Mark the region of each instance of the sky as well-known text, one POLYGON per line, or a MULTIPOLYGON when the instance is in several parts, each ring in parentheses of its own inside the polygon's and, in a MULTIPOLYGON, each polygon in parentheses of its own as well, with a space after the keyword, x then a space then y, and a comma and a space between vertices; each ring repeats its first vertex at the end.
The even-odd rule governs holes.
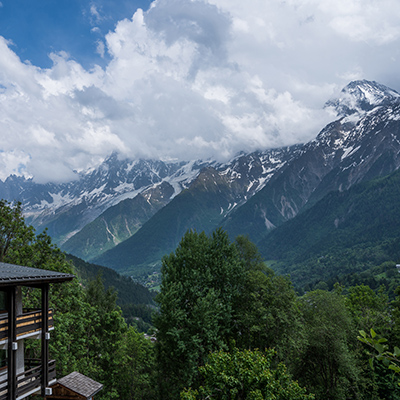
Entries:
POLYGON ((334 97, 352 80, 363 79, 374 80, 400 92, 400 2, 395 0, 157 0, 0 0, 0 180, 12 174, 33 177, 36 182, 64 182, 76 178, 76 173, 97 165, 114 151, 129 159, 152 158, 167 160, 215 159, 226 161, 240 151, 251 151, 290 145, 311 140, 334 116, 323 107, 326 101, 334 97))

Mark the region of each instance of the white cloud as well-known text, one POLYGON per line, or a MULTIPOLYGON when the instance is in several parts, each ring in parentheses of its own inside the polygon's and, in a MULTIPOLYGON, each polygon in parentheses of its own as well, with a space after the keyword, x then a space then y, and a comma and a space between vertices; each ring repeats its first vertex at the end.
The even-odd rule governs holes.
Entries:
POLYGON ((101 15, 101 11, 99 11, 99 8, 93 3, 91 3, 90 8, 91 22, 93 25, 98 23, 104 20, 104 16, 101 15))
MULTIPOLYGON (((156 0, 146 13, 139 9, 132 17, 119 21, 114 30, 97 42, 97 52, 108 61, 108 65, 87 70, 65 53, 50 54, 54 65, 47 70, 23 63, 12 50, 11 43, 0 37, 0 134, 2 138, 0 148, 1 179, 11 173, 34 175, 37 181, 72 179, 76 170, 80 170, 98 162, 112 151, 117 151, 128 157, 187 158, 230 157, 239 151, 286 145, 312 139, 331 117, 322 110, 323 103, 352 79, 374 79, 399 90, 399 27, 400 3, 394 0, 322 0, 248 0, 156 0)), ((93 3, 91 12, 94 22, 103 16, 93 3)))
POLYGON ((397 1, 391 0, 384 0, 377 2, 374 0, 353 0, 349 1, 345 0, 326 0, 319 3, 319 7, 326 15, 330 21, 329 24, 336 32, 352 40, 380 44, 389 43, 398 40, 400 36, 400 25, 399 21, 400 9, 400 5, 397 1))
POLYGON ((96 50, 99 55, 103 58, 104 58, 105 54, 105 45, 103 41, 99 40, 98 39, 97 44, 96 50))

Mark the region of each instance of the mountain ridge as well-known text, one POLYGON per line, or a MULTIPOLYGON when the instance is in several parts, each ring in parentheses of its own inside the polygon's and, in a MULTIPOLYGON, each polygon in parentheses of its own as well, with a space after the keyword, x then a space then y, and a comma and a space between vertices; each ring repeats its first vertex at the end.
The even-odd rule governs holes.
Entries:
POLYGON ((268 225, 277 226, 296 215, 305 207, 309 207, 333 190, 346 190, 356 183, 389 174, 400 167, 400 105, 397 101, 393 104, 380 105, 359 115, 357 119, 342 117, 326 126, 315 139, 305 144, 301 150, 288 166, 284 169, 236 213, 232 213, 223 226, 235 236, 241 233, 240 228, 245 225, 249 215, 258 215, 257 224, 247 228, 246 232, 252 240, 258 241, 263 227, 262 220, 269 216, 268 225))
POLYGON ((396 91, 378 83, 364 80, 352 82, 343 89, 338 98, 329 100, 325 105, 338 116, 310 142, 289 147, 240 154, 224 164, 211 160, 168 163, 154 160, 119 160, 115 153, 98 168, 81 173, 78 180, 64 184, 39 184, 13 176, 0 183, 0 193, 5 199, 22 201, 27 221, 38 229, 49 228, 49 233, 61 247, 72 253, 108 266, 112 265, 130 275, 137 268, 159 265, 161 256, 173 250, 186 229, 202 229, 209 231, 221 225, 232 237, 246 233, 256 243, 271 231, 315 204, 330 192, 336 190, 344 191, 358 183, 389 174, 400 167, 400 96, 396 91))
POLYGON ((178 244, 181 238, 188 229, 204 230, 208 233, 222 222, 224 216, 230 213, 239 204, 244 202, 262 187, 273 175, 273 171, 279 170, 285 165, 287 157, 291 157, 296 148, 286 148, 279 150, 271 150, 242 155, 234 159, 234 163, 221 165, 217 169, 213 167, 204 167, 192 184, 173 199, 150 219, 142 227, 136 234, 114 248, 93 259, 95 263, 109 266, 124 273, 132 273, 131 267, 134 262, 137 270, 146 264, 159 267, 162 256, 174 250, 178 244), (260 169, 261 173, 256 180, 252 173, 256 169, 260 169), (264 167, 268 164, 269 168, 262 168, 261 163, 264 167))

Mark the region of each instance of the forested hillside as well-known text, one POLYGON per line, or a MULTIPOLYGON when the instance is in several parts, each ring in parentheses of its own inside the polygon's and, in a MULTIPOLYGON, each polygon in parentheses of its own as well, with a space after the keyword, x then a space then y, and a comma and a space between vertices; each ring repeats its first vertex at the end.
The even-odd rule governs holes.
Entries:
POLYGON ((154 293, 150 292, 147 288, 135 282, 129 277, 118 274, 115 270, 105 267, 86 262, 74 256, 67 254, 66 256, 67 260, 71 261, 74 266, 80 281, 87 284, 94 280, 100 275, 106 289, 113 288, 117 291, 118 297, 117 302, 120 306, 131 303, 134 304, 153 304, 154 300, 154 293))
POLYGON ((220 176, 212 167, 200 172, 199 176, 189 190, 185 190, 170 203, 163 208, 151 219, 133 236, 113 249, 94 259, 96 263, 108 266, 122 273, 138 275, 142 270, 149 271, 149 265, 158 264, 158 268, 163 255, 173 251, 186 231, 192 227, 196 227, 201 231, 211 232, 214 227, 219 224, 222 218, 221 209, 226 209, 235 201, 236 195, 228 176, 220 176))
POLYGON ((346 274, 360 273, 371 267, 390 261, 398 262, 400 258, 400 226, 398 222, 400 218, 400 172, 397 171, 389 176, 354 186, 347 191, 332 192, 312 207, 273 231, 257 244, 265 259, 280 261, 273 266, 277 272, 290 275, 296 285, 303 286, 330 279, 346 274))
MULTIPOLYGON (((116 302, 116 292, 105 288, 99 276, 91 281, 91 272, 68 283, 52 285, 50 297, 55 316, 55 327, 50 344, 51 357, 55 358, 59 377, 73 371, 78 371, 102 383, 105 388, 97 395, 99 399, 146 399, 150 400, 187 399, 271 399, 286 400, 399 399, 400 390, 395 372, 376 360, 374 370, 370 366, 370 354, 365 344, 356 339, 360 330, 367 331, 371 328, 389 340, 390 346, 400 346, 400 289, 396 289, 395 298, 391 301, 384 286, 375 291, 364 284, 346 287, 336 284, 332 290, 313 290, 299 297, 287 276, 277 275, 265 266, 256 246, 241 235, 233 243, 224 230, 218 229, 209 235, 188 230, 174 252, 163 258, 161 290, 156 299, 159 309, 153 317, 154 335, 152 340, 127 325, 116 302)), ((45 233, 35 235, 34 229, 25 225, 20 206, 0 202, 0 246, 2 261, 71 273, 77 272, 45 233)), ((32 358, 40 351, 36 340, 25 345, 32 358)), ((40 300, 33 289, 29 289, 29 302, 33 305, 40 300)), ((380 274, 393 281, 393 266, 380 274)))
POLYGON ((154 312, 155 304, 154 300, 155 292, 148 289, 142 285, 133 281, 130 277, 124 276, 109 268, 89 263, 71 255, 67 254, 66 257, 74 266, 77 276, 82 284, 86 286, 97 279, 100 279, 106 290, 115 291, 116 297, 116 303, 122 310, 124 319, 130 324, 135 325, 139 331, 148 331, 151 327, 151 323, 152 313, 154 312))
POLYGON ((174 191, 173 187, 165 182, 157 186, 149 188, 145 193, 140 193, 132 199, 126 199, 115 205, 109 208, 93 221, 86 225, 82 229, 63 244, 63 250, 73 254, 88 261, 108 250, 132 236, 149 219, 160 209, 167 204, 174 191))

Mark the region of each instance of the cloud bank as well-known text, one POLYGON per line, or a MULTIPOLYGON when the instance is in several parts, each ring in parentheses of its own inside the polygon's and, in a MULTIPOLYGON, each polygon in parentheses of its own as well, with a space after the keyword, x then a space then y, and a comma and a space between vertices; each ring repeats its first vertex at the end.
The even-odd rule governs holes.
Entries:
MULTIPOLYGON (((88 71, 66 53, 51 54, 52 68, 44 69, 21 61, 15 53, 11 43, 0 37, 0 180, 13 173, 34 177, 37 182, 70 180, 74 178, 75 172, 97 164, 113 151, 130 158, 193 159, 210 157, 224 160, 239 152, 293 144, 312 139, 332 117, 323 110, 323 104, 351 80, 364 78, 378 81, 395 89, 400 89, 399 67, 400 47, 400 3, 396 0, 250 0, 246 2, 235 0, 155 0, 147 12, 138 9, 132 17, 120 21, 97 45, 98 53, 107 54, 109 61, 105 67, 96 66, 88 71)), ((101 18, 93 1, 92 18, 101 18)))

